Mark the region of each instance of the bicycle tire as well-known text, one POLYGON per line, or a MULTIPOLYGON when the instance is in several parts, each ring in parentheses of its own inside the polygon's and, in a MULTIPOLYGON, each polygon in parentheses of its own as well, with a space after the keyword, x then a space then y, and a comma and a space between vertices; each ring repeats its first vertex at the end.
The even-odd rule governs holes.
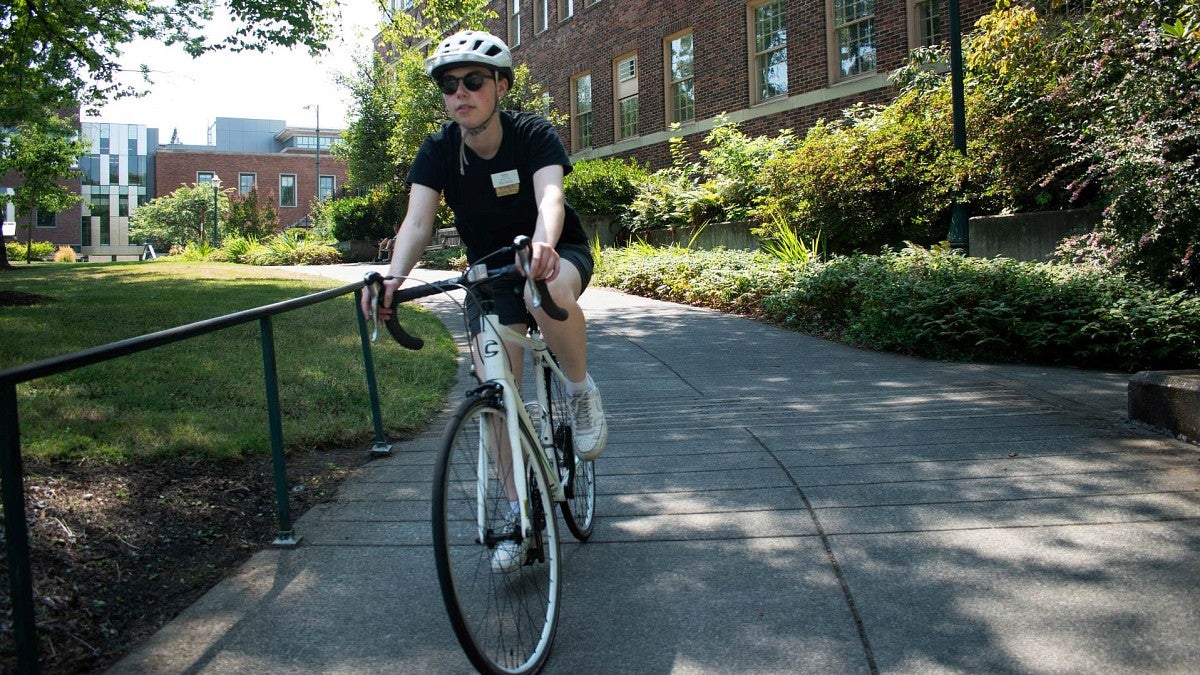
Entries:
MULTIPOLYGON (((549 655, 557 627, 561 595, 560 544, 550 493, 538 467, 531 461, 528 473, 533 539, 523 565, 508 573, 492 571, 492 549, 504 533, 496 532, 510 509, 502 482, 490 467, 480 481, 480 451, 489 435, 489 424, 503 430, 504 413, 495 396, 475 395, 462 402, 445 430, 434 476, 432 521, 435 561, 443 600, 456 637, 472 665, 482 673, 535 673, 541 669, 549 655), (477 514, 482 502, 488 531, 480 542, 477 514)), ((489 456, 487 467, 494 465, 489 456)))
POLYGON ((578 541, 586 541, 591 535, 594 526, 596 477, 594 462, 579 458, 574 451, 571 420, 570 401, 563 382, 557 378, 549 367, 543 367, 543 376, 549 396, 549 418, 553 432, 556 466, 559 473, 559 478, 567 497, 559 506, 569 530, 578 541))

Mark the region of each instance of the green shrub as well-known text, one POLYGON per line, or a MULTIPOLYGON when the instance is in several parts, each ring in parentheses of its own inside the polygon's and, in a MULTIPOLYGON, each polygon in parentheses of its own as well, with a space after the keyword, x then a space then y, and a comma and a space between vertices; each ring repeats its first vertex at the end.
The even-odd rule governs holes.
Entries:
POLYGON ((761 253, 738 251, 691 251, 677 247, 659 249, 643 245, 604 251, 593 282, 643 296, 757 315, 804 331, 872 349, 938 359, 1042 363, 1132 371, 1150 368, 1195 368, 1200 366, 1200 298, 1140 284, 1094 266, 1079 266, 964 257, 940 247, 929 250, 916 246, 875 255, 859 254, 800 264, 785 264, 761 253))
POLYGON ((449 246, 425 251, 420 258, 420 264, 428 269, 447 270, 465 270, 467 262, 465 247, 459 246, 449 246))
POLYGON ((939 359, 1045 363, 1128 370, 1200 366, 1200 299, 1134 283, 1121 276, 1098 268, 963 257, 946 251, 910 247, 900 252, 888 251, 879 256, 859 255, 839 258, 807 268, 786 291, 764 302, 770 316, 788 325, 839 338, 864 347, 939 359))
POLYGON ((656 248, 646 245, 604 250, 594 277, 594 283, 638 295, 740 313, 759 314, 762 299, 773 291, 790 273, 791 267, 763 253, 734 250, 690 250, 680 247, 656 248))
POLYGON ((1200 290, 1200 182, 1196 177, 1200 161, 1200 11, 1195 0, 1098 0, 1089 4, 1087 15, 1060 40, 1062 50, 1071 55, 1071 69, 1058 96, 1077 113, 1060 125, 1059 136, 1071 145, 1073 154, 1059 165, 1057 175, 1071 178, 1073 190, 1098 189, 1105 204, 1104 226, 1134 248, 1123 267, 1147 280, 1200 290))
POLYGON ((623 214, 635 197, 638 186, 646 179, 647 169, 635 161, 627 161, 615 158, 581 160, 575 164, 572 171, 564 179, 564 192, 566 200, 577 212, 584 214, 623 214))
POLYGON ((887 107, 859 106, 848 110, 844 119, 834 123, 818 122, 809 131, 794 152, 776 156, 765 164, 759 180, 766 195, 759 199, 756 215, 765 220, 780 217, 792 225, 802 241, 822 238, 832 252, 877 251, 882 245, 898 245, 906 239, 930 244, 944 239, 948 230, 948 216, 956 182, 957 156, 950 152, 950 138, 942 132, 938 109, 927 107, 918 95, 910 93, 887 107))
MULTIPOLYGON (((36 261, 47 261, 52 260, 59 245, 50 242, 42 241, 33 241, 31 248, 31 260, 36 261)), ((11 241, 6 241, 5 245, 8 258, 10 262, 25 261, 30 246, 27 242, 11 241)))
POLYGON ((371 190, 367 195, 346 197, 330 201, 323 209, 321 218, 332 222, 332 226, 328 228, 337 241, 363 240, 376 241, 382 238, 394 236, 396 227, 402 222, 407 206, 408 194, 404 189, 390 183, 371 190))
POLYGON ((750 219, 755 202, 766 194, 766 189, 759 177, 759 168, 777 157, 789 155, 796 142, 790 131, 784 130, 771 137, 748 137, 741 133, 736 124, 719 117, 713 129, 704 139, 705 149, 700 151, 700 161, 693 161, 687 152, 684 139, 678 136, 669 140, 673 166, 654 172, 642 182, 630 207, 628 221, 632 232, 668 227, 697 227, 708 223, 750 219))

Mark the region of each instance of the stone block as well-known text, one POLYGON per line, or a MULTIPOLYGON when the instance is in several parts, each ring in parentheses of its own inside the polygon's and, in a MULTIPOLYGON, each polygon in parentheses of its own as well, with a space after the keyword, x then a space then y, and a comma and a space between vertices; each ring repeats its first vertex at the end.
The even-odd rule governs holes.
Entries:
POLYGON ((1129 380, 1128 388, 1129 418, 1166 430, 1175 435, 1182 435, 1193 441, 1200 441, 1200 370, 1172 370, 1168 371, 1143 371, 1136 374, 1129 380))

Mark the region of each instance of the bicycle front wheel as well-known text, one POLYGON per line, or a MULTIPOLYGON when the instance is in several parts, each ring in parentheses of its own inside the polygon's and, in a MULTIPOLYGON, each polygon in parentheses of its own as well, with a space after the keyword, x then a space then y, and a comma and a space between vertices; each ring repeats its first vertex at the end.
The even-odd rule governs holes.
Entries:
POLYGON ((435 471, 432 516, 435 561, 444 602, 457 639, 473 665, 483 673, 531 673, 539 671, 548 657, 557 625, 561 588, 559 542, 550 493, 540 472, 531 462, 526 475, 532 530, 523 534, 511 523, 509 497, 513 489, 511 470, 501 469, 512 462, 508 453, 504 409, 494 397, 482 395, 470 398, 461 405, 446 430, 435 471))

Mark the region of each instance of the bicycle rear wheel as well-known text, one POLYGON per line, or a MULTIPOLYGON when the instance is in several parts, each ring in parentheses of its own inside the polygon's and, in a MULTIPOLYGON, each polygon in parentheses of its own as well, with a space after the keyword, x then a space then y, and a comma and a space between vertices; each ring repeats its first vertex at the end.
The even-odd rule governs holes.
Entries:
POLYGON ((463 401, 445 432, 434 478, 432 520, 435 561, 444 602, 457 639, 473 665, 483 673, 531 673, 539 671, 548 657, 557 625, 561 587, 559 541, 550 494, 539 471, 531 462, 527 476, 532 530, 524 536, 522 563, 510 572, 493 571, 493 553, 497 545, 520 535, 503 527, 510 510, 503 479, 496 470, 492 449, 504 433, 504 412, 495 397, 480 394, 463 401))
POLYGON ((595 502, 595 469, 593 461, 584 460, 575 454, 572 433, 570 402, 564 383, 556 377, 550 368, 544 367, 543 374, 549 396, 549 417, 553 432, 556 464, 567 499, 559 505, 569 530, 578 541, 586 541, 592 532, 594 522, 595 502))

